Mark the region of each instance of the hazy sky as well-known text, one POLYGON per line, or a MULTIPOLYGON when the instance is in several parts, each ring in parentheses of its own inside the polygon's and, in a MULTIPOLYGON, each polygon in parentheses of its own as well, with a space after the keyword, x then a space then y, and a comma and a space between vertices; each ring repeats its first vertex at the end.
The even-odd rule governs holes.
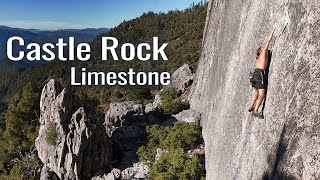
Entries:
POLYGON ((128 20, 139 16, 144 12, 152 11, 157 12, 167 12, 168 10, 181 9, 189 7, 191 3, 195 2, 196 4, 202 0, 0 0, 0 25, 4 25, 13 27, 47 29, 51 30, 67 28, 108 27, 114 27, 124 20, 128 20))

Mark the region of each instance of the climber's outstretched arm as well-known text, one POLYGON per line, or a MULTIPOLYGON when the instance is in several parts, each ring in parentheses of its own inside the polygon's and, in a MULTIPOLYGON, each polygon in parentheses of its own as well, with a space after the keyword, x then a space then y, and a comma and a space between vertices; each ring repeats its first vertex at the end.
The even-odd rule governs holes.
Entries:
POLYGON ((267 52, 270 44, 272 40, 273 35, 275 31, 275 28, 273 28, 273 29, 269 36, 265 45, 263 49, 266 53, 267 52))

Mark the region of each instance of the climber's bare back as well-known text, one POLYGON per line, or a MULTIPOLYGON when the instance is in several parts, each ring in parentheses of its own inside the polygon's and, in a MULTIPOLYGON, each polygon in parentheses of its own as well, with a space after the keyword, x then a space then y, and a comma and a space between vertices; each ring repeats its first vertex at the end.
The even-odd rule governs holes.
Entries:
POLYGON ((262 50, 261 54, 259 56, 256 61, 256 68, 261 69, 265 71, 266 68, 268 64, 268 51, 262 50))

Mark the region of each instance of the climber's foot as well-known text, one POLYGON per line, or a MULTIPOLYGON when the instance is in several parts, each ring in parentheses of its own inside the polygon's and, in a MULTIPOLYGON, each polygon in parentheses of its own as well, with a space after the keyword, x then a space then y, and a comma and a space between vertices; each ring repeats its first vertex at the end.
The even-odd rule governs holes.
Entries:
POLYGON ((252 107, 247 110, 250 112, 252 112, 254 109, 254 107, 252 107))
POLYGON ((257 117, 261 119, 264 119, 263 113, 261 112, 259 112, 253 111, 252 115, 255 117, 257 117))

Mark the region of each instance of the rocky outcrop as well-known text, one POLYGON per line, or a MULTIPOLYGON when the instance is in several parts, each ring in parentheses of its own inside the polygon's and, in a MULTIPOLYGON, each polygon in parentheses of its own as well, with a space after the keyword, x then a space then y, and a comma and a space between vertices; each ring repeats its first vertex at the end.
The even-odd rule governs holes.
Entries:
POLYGON ((171 87, 177 88, 177 89, 181 94, 185 92, 187 89, 187 87, 191 85, 193 81, 194 75, 191 70, 189 65, 187 64, 185 64, 179 68, 173 73, 171 77, 171 81, 170 85, 169 85, 164 88, 171 87))
POLYGON ((44 87, 41 94, 40 111, 40 125, 39 134, 35 142, 39 157, 44 164, 41 175, 42 179, 50 179, 54 176, 58 176, 61 179, 86 179, 91 178, 96 172, 106 172, 110 171, 109 166, 110 162, 113 158, 112 145, 111 139, 107 135, 103 123, 97 119, 89 117, 80 103, 78 99, 65 89, 64 89, 54 80, 50 80, 44 87))
MULTIPOLYGON (((113 139, 114 146, 117 152, 117 160, 116 167, 121 169, 121 179, 130 179, 140 177, 147 177, 148 167, 140 163, 136 152, 141 145, 142 147, 145 136, 145 132, 146 126, 152 124, 147 119, 146 115, 145 115, 143 106, 140 104, 136 104, 131 101, 124 102, 112 103, 111 102, 109 110, 105 113, 105 126, 107 130, 109 135, 113 139)), ((110 173, 106 176, 111 176, 110 173)))
POLYGON ((156 94, 153 102, 148 104, 145 106, 145 110, 144 110, 146 115, 149 122, 154 122, 158 120, 155 114, 158 108, 160 108, 161 104, 162 104, 161 100, 160 93, 162 90, 162 89, 157 93, 156 94))
POLYGON ((121 179, 121 170, 116 168, 114 168, 110 173, 96 176, 91 179, 92 180, 117 180, 121 179))
POLYGON ((146 165, 140 162, 136 163, 134 163, 132 167, 126 168, 126 169, 122 171, 122 179, 147 179, 149 170, 149 167, 146 165))
POLYGON ((134 123, 131 121, 135 121, 141 119, 144 115, 144 110, 142 105, 140 104, 136 104, 132 101, 126 101, 128 102, 123 102, 111 103, 109 108, 105 115, 105 122, 104 124, 107 130, 109 136, 111 137, 113 131, 118 127, 122 127, 123 123, 134 123))
POLYGON ((50 169, 46 166, 44 166, 41 170, 41 174, 40 179, 43 180, 60 180, 58 176, 52 171, 50 171, 50 169))
POLYGON ((173 116, 179 121, 181 121, 189 123, 195 123, 200 124, 201 116, 202 115, 198 112, 192 109, 187 109, 189 110, 185 110, 173 116))
POLYGON ((144 164, 139 162, 140 163, 134 163, 132 167, 127 168, 121 171, 122 170, 114 168, 110 173, 97 176, 94 177, 90 180, 111 180, 130 179, 147 179, 149 170, 148 166, 144 164))
POLYGON ((159 107, 160 104, 161 106, 161 98, 159 92, 160 94, 161 90, 157 93, 156 94, 153 102, 146 105, 145 108, 145 113, 149 113, 155 111, 157 107, 159 107))
MULTIPOLYGON (((171 77, 171 81, 170 85, 166 86, 157 93, 156 94, 153 102, 146 105, 145 108, 145 113, 148 114, 148 119, 151 119, 149 120, 154 121, 154 116, 151 114, 161 105, 161 101, 160 92, 162 91, 166 88, 176 88, 179 94, 182 94, 186 92, 188 88, 189 87, 190 87, 193 81, 194 75, 191 70, 190 66, 187 64, 185 64, 179 68, 173 73, 171 77)), ((187 98, 183 98, 183 100, 187 100, 187 98)))
POLYGON ((261 0, 251 1, 216 1, 210 0, 203 44, 203 50, 189 98, 191 108, 200 112, 203 123, 203 134, 205 142, 207 179, 213 180, 218 179, 260 179, 299 179, 308 180, 320 178, 320 156, 319 151, 320 143, 320 103, 320 86, 319 82, 320 66, 319 61, 320 53, 320 2, 316 0, 295 0, 265 1, 261 0), (254 68, 256 49, 264 43, 274 24, 277 28, 271 48, 272 54, 269 75, 269 81, 268 92, 264 111, 265 120, 253 119, 247 111, 251 94, 251 89, 248 76, 249 72, 254 68))

